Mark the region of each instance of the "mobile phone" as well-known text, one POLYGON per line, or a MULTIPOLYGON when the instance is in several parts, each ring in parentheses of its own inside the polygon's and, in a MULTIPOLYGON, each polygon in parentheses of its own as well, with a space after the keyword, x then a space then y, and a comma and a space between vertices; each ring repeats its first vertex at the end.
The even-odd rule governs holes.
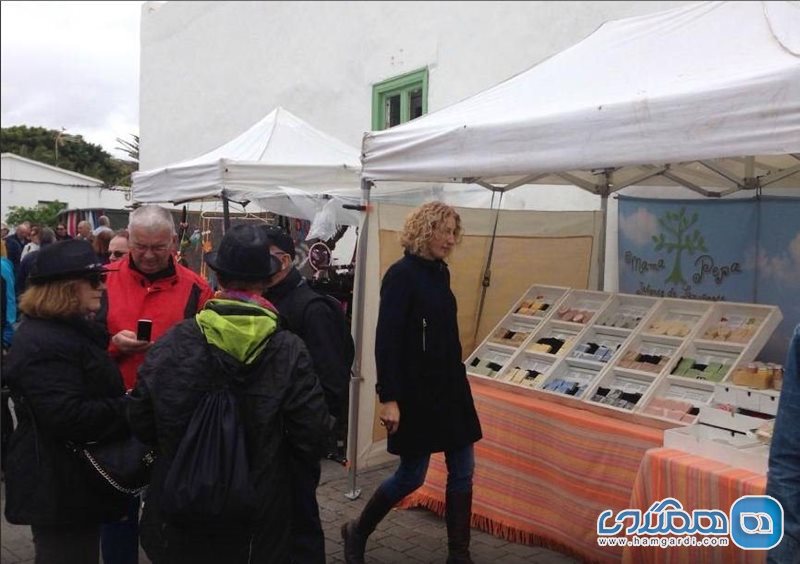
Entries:
POLYGON ((151 337, 152 321, 148 319, 139 319, 137 322, 137 340, 142 341, 150 341, 151 337))

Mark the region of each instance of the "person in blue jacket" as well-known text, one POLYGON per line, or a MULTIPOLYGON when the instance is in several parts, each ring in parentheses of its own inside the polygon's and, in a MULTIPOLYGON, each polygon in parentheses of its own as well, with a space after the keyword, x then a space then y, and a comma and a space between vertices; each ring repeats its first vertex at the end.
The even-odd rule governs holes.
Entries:
POLYGON ((4 353, 10 347, 13 338, 14 328, 17 318, 17 314, 14 267, 12 263, 7 257, 6 241, 0 240, 0 245, 2 249, 0 253, 0 272, 2 276, 2 345, 4 353))
POLYGON ((460 240, 462 232, 460 217, 454 209, 440 202, 430 202, 414 210, 406 220, 401 237, 405 255, 389 268, 382 281, 375 350, 378 382, 376 388, 380 402, 379 419, 388 432, 387 450, 401 457, 396 473, 380 485, 358 518, 343 525, 344 553, 347 564, 363 564, 367 538, 392 507, 423 484, 432 452, 444 452, 448 470, 446 493, 446 520, 448 540, 448 563, 471 563, 469 548, 475 442, 481 439, 482 433, 463 362, 457 319, 457 303, 450 286, 450 273, 445 260, 460 240))
POLYGON ((767 564, 800 564, 800 324, 795 329, 786 359, 784 377, 769 456, 767 489, 766 493, 781 503, 784 513, 784 536, 780 543, 768 552, 767 564))
MULTIPOLYGON (((12 343, 17 314, 14 270, 13 265, 7 257, 6 242, 0 239, 0 271, 2 275, 0 281, 2 292, 0 303, 2 310, 0 314, 2 334, 2 359, 4 364, 6 355, 12 343)), ((0 468, 5 472, 5 465, 7 444, 14 425, 9 403, 10 396, 4 381, 0 395, 0 468)), ((1 375, 5 371, 0 371, 1 375)))

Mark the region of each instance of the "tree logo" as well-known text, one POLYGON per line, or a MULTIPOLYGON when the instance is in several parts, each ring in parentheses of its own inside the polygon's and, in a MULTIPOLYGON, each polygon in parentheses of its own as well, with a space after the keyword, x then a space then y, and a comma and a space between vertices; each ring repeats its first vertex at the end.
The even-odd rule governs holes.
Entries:
POLYGON ((686 217, 686 208, 681 208, 679 212, 668 212, 657 221, 666 233, 662 232, 657 236, 652 236, 656 251, 666 250, 668 254, 675 251, 675 261, 671 272, 665 282, 675 284, 686 284, 681 267, 681 258, 684 251, 691 255, 698 251, 707 252, 704 239, 699 230, 695 229, 689 234, 690 229, 697 223, 698 215, 695 211, 690 218, 686 217), (667 240, 665 236, 670 236, 672 240, 667 240))

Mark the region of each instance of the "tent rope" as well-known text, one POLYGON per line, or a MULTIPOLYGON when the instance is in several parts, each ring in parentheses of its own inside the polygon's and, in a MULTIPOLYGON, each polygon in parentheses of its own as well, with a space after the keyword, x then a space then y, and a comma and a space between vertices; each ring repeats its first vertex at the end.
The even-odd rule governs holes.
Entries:
MULTIPOLYGON (((481 292, 474 329, 472 346, 475 346, 481 322, 484 306, 487 290, 491 283, 491 264, 496 236, 499 220, 499 214, 502 206, 502 202, 504 191, 501 190, 497 206, 490 244, 489 250, 482 278, 482 285, 481 292)), ((495 194, 493 191, 492 198, 492 206, 495 194)))

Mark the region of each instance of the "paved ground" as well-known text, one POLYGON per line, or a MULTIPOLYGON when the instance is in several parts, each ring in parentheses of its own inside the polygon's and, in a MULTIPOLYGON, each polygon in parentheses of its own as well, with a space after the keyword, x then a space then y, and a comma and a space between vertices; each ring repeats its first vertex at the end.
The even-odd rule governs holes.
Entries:
MULTIPOLYGON (((445 521, 426 509, 393 510, 370 538, 367 547, 366 562, 376 564, 417 563, 444 563, 447 555, 445 521)), ((359 474, 358 485, 362 490, 362 497, 352 502, 343 495, 347 490, 347 473, 343 467, 333 462, 323 460, 323 475, 318 494, 326 540, 326 549, 328 564, 343 563, 341 540, 339 530, 342 523, 357 516, 378 484, 394 470, 394 464, 363 471, 359 474)), ((473 529, 471 547, 473 560, 478 564, 564 564, 578 562, 559 553, 540 548, 511 543, 473 529)), ((0 563, 5 564, 33 564, 34 553, 29 527, 9 524, 2 518, 0 563)), ((143 551, 140 555, 140 564, 150 564, 143 551)))

